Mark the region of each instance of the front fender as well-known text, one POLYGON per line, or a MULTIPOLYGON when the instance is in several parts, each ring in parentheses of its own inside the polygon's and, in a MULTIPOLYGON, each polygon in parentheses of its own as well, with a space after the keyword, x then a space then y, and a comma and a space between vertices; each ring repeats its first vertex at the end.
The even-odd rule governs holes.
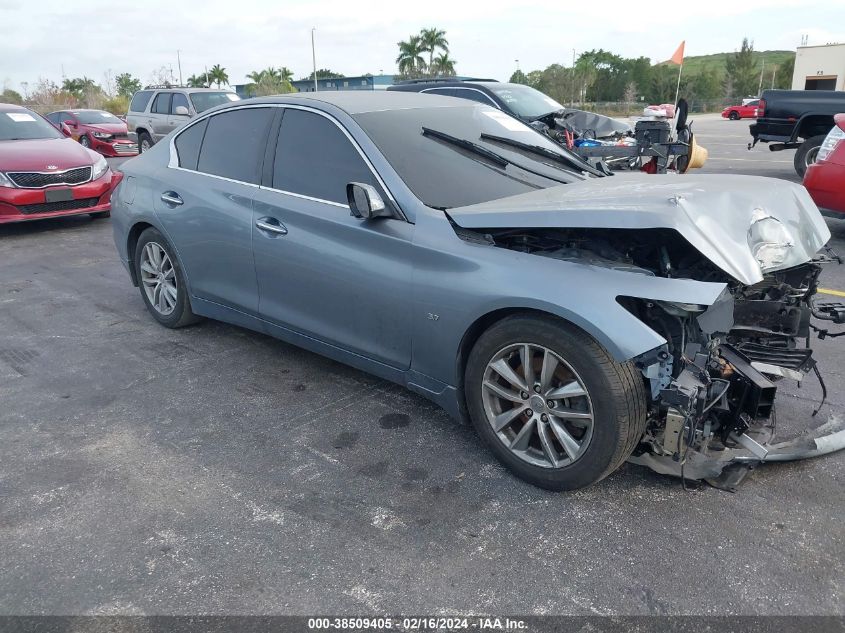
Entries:
POLYGON ((419 239, 414 272, 416 294, 414 311, 413 370, 455 387, 460 383, 455 360, 460 356, 465 335, 486 316, 498 311, 533 310, 557 316, 574 324, 592 336, 619 362, 628 360, 665 343, 665 339, 620 305, 616 298, 623 296, 674 302, 712 305, 724 289, 726 284, 666 278, 549 258, 461 240, 446 220, 422 210, 418 216, 419 239))

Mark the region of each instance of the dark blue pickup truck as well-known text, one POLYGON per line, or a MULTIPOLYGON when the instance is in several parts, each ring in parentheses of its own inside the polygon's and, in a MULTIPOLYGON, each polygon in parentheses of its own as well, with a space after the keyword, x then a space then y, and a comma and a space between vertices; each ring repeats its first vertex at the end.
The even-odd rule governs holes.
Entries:
POLYGON ((758 106, 758 117, 756 122, 749 127, 754 141, 748 145, 750 150, 758 142, 769 143, 769 149, 773 151, 788 149, 797 149, 794 160, 795 170, 802 178, 808 166, 815 161, 819 147, 834 124, 834 115, 845 111, 845 91, 811 90, 764 90, 758 106))

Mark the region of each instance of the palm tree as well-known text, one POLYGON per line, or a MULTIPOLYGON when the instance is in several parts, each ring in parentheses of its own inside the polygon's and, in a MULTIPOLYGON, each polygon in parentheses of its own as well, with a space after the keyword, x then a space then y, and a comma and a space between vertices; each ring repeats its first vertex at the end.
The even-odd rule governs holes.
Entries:
POLYGON ((229 78, 225 68, 221 67, 219 64, 215 64, 208 72, 208 78, 211 83, 216 83, 218 88, 219 88, 224 84, 229 84, 229 78))
POLYGON ((204 88, 208 87, 209 82, 207 77, 204 73, 199 75, 191 75, 187 80, 187 86, 194 88, 204 88))
POLYGON ((428 64, 429 72, 433 74, 434 55, 437 49, 441 50, 445 53, 449 53, 448 42, 446 38, 446 32, 435 27, 432 28, 422 29, 420 33, 419 38, 423 46, 422 51, 429 53, 429 60, 428 64))
POLYGON ((455 68, 456 60, 450 58, 448 52, 444 52, 434 58, 430 70, 432 76, 455 76, 455 68))
POLYGON ((421 41, 420 36, 415 35, 410 37, 408 41, 402 41, 398 43, 399 49, 399 54, 396 60, 400 74, 411 76, 417 76, 423 72, 425 68, 425 61, 421 54, 426 50, 421 41))
POLYGON ((285 66, 279 68, 280 77, 282 81, 289 82, 293 80, 293 72, 285 66))
POLYGON ((266 71, 253 71, 245 76, 254 83, 259 83, 264 77, 266 71))

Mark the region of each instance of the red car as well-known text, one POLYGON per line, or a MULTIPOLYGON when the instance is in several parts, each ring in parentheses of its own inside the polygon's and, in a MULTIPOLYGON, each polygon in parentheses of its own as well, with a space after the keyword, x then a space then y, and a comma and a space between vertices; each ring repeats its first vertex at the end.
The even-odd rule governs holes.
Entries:
POLYGON ((47 120, 34 112, 19 106, 0 103, 0 224, 4 223, 90 213, 94 217, 107 217, 110 211, 110 195, 122 177, 121 173, 111 171, 104 157, 82 146, 55 129, 47 120))
POLYGON ((759 100, 753 100, 744 105, 739 105, 729 106, 724 109, 721 114, 722 117, 732 120, 737 120, 745 118, 756 118, 759 102, 759 100))
POLYGON ((126 123, 111 113, 99 110, 85 109, 59 111, 48 114, 46 118, 56 127, 61 130, 61 123, 66 124, 71 133, 71 137, 79 141, 82 145, 109 157, 134 156, 138 154, 138 144, 129 139, 126 123))
POLYGON ((815 163, 809 165, 805 174, 803 183, 818 206, 825 212, 833 212, 839 218, 845 217, 845 112, 834 116, 835 124, 819 148, 815 163))

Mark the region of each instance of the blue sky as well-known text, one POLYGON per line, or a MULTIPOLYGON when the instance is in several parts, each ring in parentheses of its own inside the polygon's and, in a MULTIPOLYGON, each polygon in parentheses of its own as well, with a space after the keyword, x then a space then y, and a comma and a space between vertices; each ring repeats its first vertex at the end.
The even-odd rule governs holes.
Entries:
POLYGON ((146 83, 161 66, 171 67, 178 80, 176 50, 180 48, 184 78, 218 62, 227 69, 231 83, 244 83, 246 73, 271 65, 290 67, 298 78, 311 70, 310 27, 316 27, 317 65, 347 74, 393 72, 398 41, 426 26, 445 28, 459 73, 506 80, 516 67, 516 58, 524 72, 554 63, 571 64, 572 53, 599 47, 627 56, 646 56, 658 61, 669 58, 681 40, 686 40, 688 56, 735 50, 745 35, 754 40, 756 49, 794 49, 806 33, 811 45, 845 40, 845 0, 757 0, 672 3, 607 0, 600 2, 490 0, 469 2, 438 0, 406 4, 390 0, 313 0, 305 3, 282 0, 212 0, 206 1, 148 0, 132 3, 110 0, 62 1, 0 0, 0 83, 19 90, 22 81, 34 86, 40 76, 59 82, 62 77, 88 76, 102 83, 107 73, 130 72, 146 83))

